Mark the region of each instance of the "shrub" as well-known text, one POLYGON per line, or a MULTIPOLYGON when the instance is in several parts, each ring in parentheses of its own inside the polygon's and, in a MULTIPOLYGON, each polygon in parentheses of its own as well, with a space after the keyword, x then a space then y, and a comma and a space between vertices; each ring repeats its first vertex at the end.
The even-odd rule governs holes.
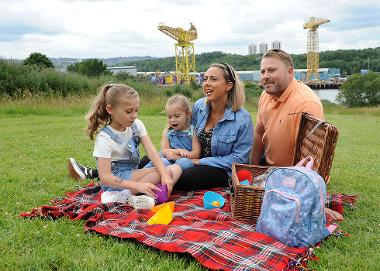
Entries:
POLYGON ((103 63, 103 61, 102 60, 94 59, 89 59, 71 64, 67 67, 67 71, 72 72, 74 72, 91 77, 96 77, 107 74, 111 74, 109 73, 111 72, 106 70, 107 65, 103 63))
POLYGON ((350 107, 365 106, 373 106, 380 105, 380 75, 374 72, 370 72, 367 74, 355 74, 346 81, 341 87, 337 97, 337 100, 343 104, 350 107))
POLYGON ((54 68, 54 66, 52 62, 46 55, 36 52, 32 53, 23 61, 24 66, 25 65, 27 65, 36 66, 40 68, 54 68))
POLYGON ((261 95, 262 91, 262 90, 258 84, 253 82, 244 82, 245 88, 245 93, 247 97, 259 97, 261 95))
POLYGON ((0 59, 0 95, 5 96, 10 96, 14 97, 27 92, 32 94, 36 93, 55 94, 65 96, 69 93, 81 93, 96 89, 99 83, 91 80, 87 77, 71 73, 63 73, 50 68, 48 69, 35 69, 31 66, 22 65, 2 59, 0 59))

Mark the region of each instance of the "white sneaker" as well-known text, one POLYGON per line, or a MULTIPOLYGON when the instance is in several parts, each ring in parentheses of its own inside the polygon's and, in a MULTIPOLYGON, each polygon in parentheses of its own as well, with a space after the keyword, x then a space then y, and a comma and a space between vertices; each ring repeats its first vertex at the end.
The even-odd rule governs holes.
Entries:
POLYGON ((124 203, 128 203, 128 199, 132 196, 129 190, 123 190, 121 191, 106 191, 101 194, 101 203, 108 203, 113 202, 124 203))
POLYGON ((69 158, 68 163, 68 168, 70 176, 75 179, 80 180, 84 180, 86 177, 85 172, 86 168, 76 162, 74 158, 69 158))
POLYGON ((144 195, 137 196, 131 195, 128 199, 128 204, 130 205, 135 209, 150 209, 154 207, 155 205, 155 200, 151 197, 144 195))

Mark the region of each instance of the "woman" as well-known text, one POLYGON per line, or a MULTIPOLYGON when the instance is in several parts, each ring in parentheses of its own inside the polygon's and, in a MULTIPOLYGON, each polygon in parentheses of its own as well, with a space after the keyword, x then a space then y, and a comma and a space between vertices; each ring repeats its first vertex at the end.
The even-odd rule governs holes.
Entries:
MULTIPOLYGON (((188 191, 202 189, 209 189, 215 187, 224 187, 228 186, 228 180, 231 173, 231 167, 233 162, 238 163, 248 163, 250 151, 253 141, 253 125, 249 112, 242 107, 245 99, 243 85, 235 71, 229 64, 220 63, 211 65, 204 75, 203 89, 205 97, 200 99, 193 104, 192 117, 192 125, 194 126, 196 134, 201 144, 201 159, 192 159, 195 166, 184 170, 174 189, 188 191)), ((72 157, 69 161, 69 167, 70 175, 75 178, 96 177, 96 172, 80 165, 72 157)))
POLYGON ((249 156, 253 139, 253 124, 250 115, 242 106, 245 100, 243 84, 238 77, 234 69, 228 64, 221 63, 211 65, 204 75, 203 90, 206 97, 198 100, 193 106, 192 117, 192 122, 199 141, 200 141, 202 150, 200 159, 192 159, 195 166, 184 171, 174 189, 187 191, 194 190, 228 186, 228 180, 231 173, 231 167, 233 162, 238 163, 248 163, 249 156))

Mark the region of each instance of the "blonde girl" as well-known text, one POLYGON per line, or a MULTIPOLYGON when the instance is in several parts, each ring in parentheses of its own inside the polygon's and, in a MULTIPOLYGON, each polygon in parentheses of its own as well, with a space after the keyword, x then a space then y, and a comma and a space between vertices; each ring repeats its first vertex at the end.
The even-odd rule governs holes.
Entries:
POLYGON ((158 189, 155 184, 161 183, 173 186, 173 172, 169 169, 167 170, 161 160, 148 135, 143 122, 137 119, 140 102, 138 93, 132 88, 123 84, 107 84, 102 86, 91 108, 86 117, 88 123, 86 131, 91 140, 96 136, 93 154, 97 161, 97 167, 101 184, 103 189, 102 202, 108 202, 112 201, 127 202, 132 205, 142 205, 148 208, 154 203, 155 193, 158 189), (156 168, 137 169, 140 160, 139 147, 139 143, 142 144, 148 156, 156 168), (137 197, 130 194, 142 193, 150 197, 143 196, 137 197))
MULTIPOLYGON (((177 161, 181 164, 185 160, 180 158, 196 159, 200 157, 201 148, 198 140, 190 123, 191 117, 191 108, 190 103, 186 97, 182 95, 174 95, 167 100, 165 110, 168 122, 168 127, 164 129, 161 142, 161 153, 162 159, 165 165, 169 165, 177 161)), ((152 167, 152 161, 145 166, 145 168, 152 167)), ((187 168, 182 165, 183 170, 187 168)), ((188 162, 192 162, 189 159, 188 162)))

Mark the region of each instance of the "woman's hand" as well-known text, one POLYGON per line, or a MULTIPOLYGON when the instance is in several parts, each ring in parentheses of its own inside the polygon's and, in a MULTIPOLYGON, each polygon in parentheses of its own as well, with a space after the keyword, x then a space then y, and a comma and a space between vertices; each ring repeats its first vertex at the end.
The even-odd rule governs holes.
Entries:
POLYGON ((155 184, 147 183, 136 183, 136 189, 137 191, 153 198, 156 199, 156 192, 154 191, 159 191, 159 188, 154 185, 155 184))

